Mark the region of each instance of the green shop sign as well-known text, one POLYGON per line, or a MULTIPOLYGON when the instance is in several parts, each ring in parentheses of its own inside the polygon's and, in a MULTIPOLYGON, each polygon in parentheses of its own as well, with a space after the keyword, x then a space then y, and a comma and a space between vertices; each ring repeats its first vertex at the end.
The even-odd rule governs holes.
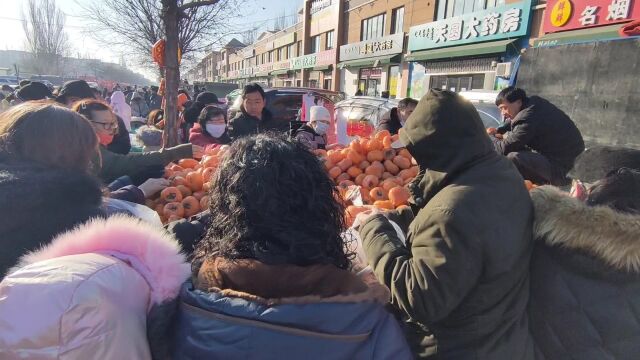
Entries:
POLYGON ((485 10, 411 27, 409 35, 408 51, 414 51, 495 40, 520 37, 528 34, 529 29, 531 6, 531 0, 526 0, 521 2, 492 8, 485 10))

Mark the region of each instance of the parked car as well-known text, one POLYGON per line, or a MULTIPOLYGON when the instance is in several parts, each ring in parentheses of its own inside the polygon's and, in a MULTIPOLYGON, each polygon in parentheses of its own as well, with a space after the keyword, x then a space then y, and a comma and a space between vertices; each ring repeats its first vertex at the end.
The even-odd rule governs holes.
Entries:
MULTIPOLYGON (((336 138, 338 143, 345 145, 349 144, 352 140, 359 136, 367 136, 374 132, 379 123, 384 119, 389 117, 392 109, 397 107, 399 100, 395 99, 386 99, 377 97, 359 96, 355 96, 340 102, 335 105, 336 130, 336 138)), ((469 100, 474 106, 478 112, 485 128, 494 127, 499 127, 502 123, 502 117, 499 109, 495 104, 495 99, 497 92, 493 94, 486 92, 481 93, 472 91, 470 92, 462 92, 459 94, 469 100)))
MULTIPOLYGON (((292 121, 299 120, 299 112, 303 105, 303 96, 310 95, 316 99, 332 114, 334 114, 334 107, 336 103, 344 99, 343 94, 336 92, 326 90, 309 88, 270 88, 265 90, 266 100, 266 109, 272 113, 274 119, 277 123, 276 128, 284 132, 288 132, 292 121)), ((242 97, 238 96, 228 110, 229 119, 234 118, 239 111, 242 104, 242 97)), ((329 143, 335 142, 335 122, 333 118, 328 134, 328 139, 329 143)), ((300 119, 304 121, 307 119, 300 119)))
POLYGON ((19 84, 18 79, 14 76, 0 76, 0 86, 5 85, 9 85, 13 87, 17 86, 19 84))

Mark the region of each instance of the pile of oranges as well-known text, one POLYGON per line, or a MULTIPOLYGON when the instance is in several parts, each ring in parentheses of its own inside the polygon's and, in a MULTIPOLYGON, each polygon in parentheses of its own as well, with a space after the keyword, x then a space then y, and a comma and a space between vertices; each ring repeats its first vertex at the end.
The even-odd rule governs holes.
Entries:
POLYGON ((371 206, 386 210, 396 209, 407 205, 410 195, 406 185, 418 175, 419 170, 416 162, 406 149, 392 149, 391 144, 398 139, 396 135, 392 136, 388 131, 384 130, 377 133, 369 138, 360 138, 351 142, 348 147, 335 146, 330 151, 316 150, 315 152, 324 162, 325 168, 338 187, 341 199, 347 206, 347 216, 348 222, 358 213, 367 209, 371 206), (366 206, 355 206, 353 200, 357 197, 361 203, 366 206))
POLYGON ((228 146, 223 146, 207 151, 205 156, 199 161, 192 159, 182 159, 176 163, 171 163, 165 167, 165 177, 171 182, 171 186, 164 189, 157 198, 147 200, 146 205, 156 211, 164 223, 170 222, 190 217, 208 208, 209 204, 208 192, 211 179, 222 158, 228 150, 228 146))

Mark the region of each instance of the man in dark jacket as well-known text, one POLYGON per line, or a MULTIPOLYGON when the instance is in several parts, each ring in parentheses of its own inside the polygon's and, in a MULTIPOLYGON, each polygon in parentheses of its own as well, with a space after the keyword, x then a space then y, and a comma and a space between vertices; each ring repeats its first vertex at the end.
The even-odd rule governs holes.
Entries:
POLYGON ((156 86, 151 86, 150 88, 151 90, 148 101, 149 107, 149 111, 154 111, 152 110, 160 109, 162 104, 162 98, 158 93, 159 88, 156 86))
POLYGON ((269 111, 265 109, 266 102, 265 99, 265 93, 261 86, 257 84, 249 84, 244 87, 242 95, 243 101, 241 107, 241 111, 234 119, 230 120, 228 127, 229 134, 232 140, 245 136, 257 134, 273 129, 272 117, 269 111))
POLYGON ((434 355, 444 359, 532 359, 533 347, 528 330, 526 308, 529 292, 528 270, 532 246, 532 204, 521 177, 510 163, 495 152, 477 112, 471 104, 453 92, 432 89, 419 103, 415 111, 399 133, 401 141, 417 161, 421 171, 409 187, 412 194, 412 207, 415 218, 408 224, 401 221, 399 225, 407 235, 407 245, 403 244, 387 217, 407 219, 407 210, 374 215, 360 223, 360 233, 367 258, 377 278, 391 290, 391 303, 408 318, 406 333, 416 356, 424 359, 434 355))
POLYGON ((399 130, 406 122, 409 117, 415 109, 418 103, 417 101, 411 98, 406 98, 398 102, 397 108, 392 109, 390 113, 390 117, 387 119, 383 119, 377 127, 377 131, 387 130, 393 135, 397 134, 399 130))
POLYGON ((510 126, 500 128, 510 131, 503 140, 493 136, 493 141, 497 152, 506 156, 514 163, 524 178, 538 184, 565 185, 568 181, 566 177, 576 158, 585 148, 581 133, 571 119, 561 110, 543 98, 535 96, 527 97, 524 90, 512 87, 501 90, 496 100, 496 104, 500 109, 504 117, 510 122, 510 126))

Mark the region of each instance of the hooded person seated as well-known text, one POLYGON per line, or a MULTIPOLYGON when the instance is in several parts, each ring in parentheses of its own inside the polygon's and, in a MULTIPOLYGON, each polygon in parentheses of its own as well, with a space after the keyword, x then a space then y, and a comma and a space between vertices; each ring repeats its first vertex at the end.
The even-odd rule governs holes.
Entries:
POLYGON ((322 106, 312 106, 310 109, 310 113, 309 122, 298 129, 295 133, 295 138, 306 146, 309 150, 325 149, 327 144, 327 133, 330 127, 331 121, 331 116, 328 110, 322 106))
MULTIPOLYGON (((543 186, 531 191, 535 210, 534 233, 535 245, 531 265, 531 291, 529 305, 530 328, 534 339, 537 359, 636 359, 640 353, 640 313, 637 308, 640 303, 640 173, 638 169, 623 168, 612 171, 592 184, 575 181, 571 195, 551 186, 543 186)), ((617 167, 625 162, 612 163, 610 156, 591 157, 583 165, 579 158, 573 172, 576 177, 589 178, 593 173, 582 169, 617 167)), ((629 152, 623 150, 617 154, 624 158, 629 152)))
POLYGON ((182 287, 174 337, 174 358, 189 359, 410 359, 411 355, 397 320, 384 308, 389 292, 377 283, 367 284, 358 276, 350 272, 352 257, 341 234, 345 231, 344 205, 336 200, 335 185, 316 157, 301 144, 262 134, 236 140, 212 181, 210 196, 211 223, 207 236, 196 245, 193 266, 193 278, 182 287))

